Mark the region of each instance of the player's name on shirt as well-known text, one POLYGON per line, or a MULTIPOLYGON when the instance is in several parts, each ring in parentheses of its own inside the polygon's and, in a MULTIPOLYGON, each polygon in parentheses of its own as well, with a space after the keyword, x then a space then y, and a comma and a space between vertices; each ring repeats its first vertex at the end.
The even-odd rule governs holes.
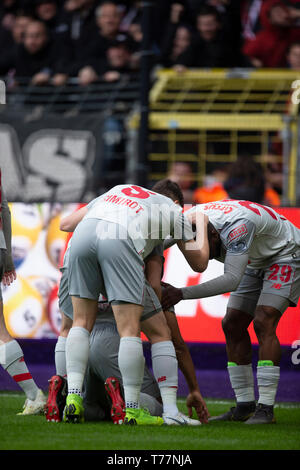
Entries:
POLYGON ((188 239, 192 237, 191 226, 182 214, 181 209, 174 204, 162 203, 153 203, 150 205, 143 205, 132 199, 112 194, 108 194, 88 211, 86 218, 92 218, 94 217, 115 223, 110 225, 107 232, 101 232, 105 238, 126 238, 128 233, 132 239, 142 238, 162 240, 171 234, 177 239, 188 239), (126 231, 119 230, 118 226, 122 226, 126 231))
POLYGON ((103 201, 107 203, 114 204, 123 205, 133 210, 134 210, 137 215, 140 211, 144 211, 144 209, 138 202, 126 197, 119 196, 115 194, 109 194, 105 196, 104 195, 103 201))

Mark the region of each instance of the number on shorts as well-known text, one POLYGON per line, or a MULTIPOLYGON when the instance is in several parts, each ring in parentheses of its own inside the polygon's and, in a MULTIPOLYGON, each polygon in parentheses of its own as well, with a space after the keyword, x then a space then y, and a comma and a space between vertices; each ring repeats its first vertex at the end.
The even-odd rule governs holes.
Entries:
POLYGON ((290 265, 284 265, 280 268, 280 266, 277 264, 275 264, 270 267, 271 274, 268 276, 268 280, 272 280, 274 281, 278 280, 278 276, 279 268, 280 270, 280 274, 279 279, 283 282, 285 283, 289 281, 291 277, 292 271, 292 269, 290 265))

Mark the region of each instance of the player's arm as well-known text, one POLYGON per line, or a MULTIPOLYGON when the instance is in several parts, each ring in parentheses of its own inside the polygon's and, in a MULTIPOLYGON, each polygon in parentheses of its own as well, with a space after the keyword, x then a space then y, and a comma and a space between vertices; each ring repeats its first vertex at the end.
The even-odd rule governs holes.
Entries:
POLYGON ((7 200, 4 193, 1 188, 1 197, 2 217, 2 221, 3 231, 6 247, 5 261, 4 272, 2 282, 5 285, 9 285, 16 279, 16 275, 15 268, 12 256, 11 243, 12 232, 11 229, 11 215, 7 200))
POLYGON ((162 304, 163 309, 167 309, 171 306, 175 305, 182 300, 193 299, 199 299, 231 292, 236 290, 242 278, 248 263, 248 254, 239 255, 239 257, 228 254, 227 253, 224 264, 224 274, 216 278, 198 285, 180 288, 176 288, 170 285, 165 288, 163 293, 162 304))
POLYGON ((68 232, 73 232, 77 226, 90 209, 101 199, 101 195, 91 201, 86 205, 75 211, 71 214, 63 218, 60 223, 60 230, 68 232))
POLYGON ((216 278, 199 285, 182 288, 182 300, 208 297, 222 294, 234 291, 236 290, 243 276, 248 263, 248 253, 237 256, 227 253, 224 263, 224 274, 216 278))
POLYGON ((60 223, 60 230, 67 232, 73 232, 77 226, 80 221, 81 221, 88 211, 88 208, 89 207, 85 206, 75 211, 69 215, 63 218, 60 223))
POLYGON ((168 311, 164 312, 170 330, 172 341, 174 345, 178 362, 178 365, 186 380, 189 390, 189 394, 186 401, 190 418, 192 415, 192 408, 194 407, 197 413, 199 420, 204 423, 207 423, 209 415, 207 407, 199 389, 194 366, 188 347, 182 337, 175 313, 168 311))
POLYGON ((187 240, 187 236, 183 236, 182 239, 177 242, 179 248, 183 254, 186 260, 192 269, 196 272, 203 272, 207 267, 209 259, 209 248, 207 228, 208 222, 209 220, 207 216, 199 211, 196 211, 186 216, 183 215, 183 219, 187 217, 191 227, 191 222, 194 225, 196 234, 192 234, 187 240))
POLYGON ((235 291, 240 283, 248 263, 250 246, 255 234, 255 225, 245 220, 243 224, 239 222, 234 225, 227 227, 222 236, 223 244, 226 250, 226 254, 224 262, 224 274, 216 278, 201 284, 193 286, 185 287, 178 289, 172 286, 168 286, 164 291, 162 305, 164 309, 176 304, 181 300, 205 298, 230 292, 235 291), (246 229, 245 233, 233 240, 233 235, 236 229, 240 227, 245 225, 246 229))
POLYGON ((161 286, 161 279, 163 264, 163 257, 158 254, 152 253, 145 259, 145 276, 151 286, 154 290, 160 302, 161 300, 161 293, 162 295, 161 286))

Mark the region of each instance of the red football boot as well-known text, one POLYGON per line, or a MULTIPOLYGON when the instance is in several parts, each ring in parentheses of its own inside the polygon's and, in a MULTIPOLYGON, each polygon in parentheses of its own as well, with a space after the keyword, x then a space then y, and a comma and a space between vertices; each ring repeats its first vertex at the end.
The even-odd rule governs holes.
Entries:
POLYGON ((121 394, 120 385, 118 379, 114 377, 108 377, 105 383, 105 389, 111 400, 112 405, 111 408, 111 418, 114 424, 122 424, 124 420, 126 412, 125 407, 125 403, 123 399, 121 394))
POLYGON ((58 422, 62 421, 63 415, 63 411, 66 403, 67 391, 67 380, 61 376, 57 375, 53 375, 49 381, 49 385, 48 396, 47 402, 45 406, 45 412, 46 420, 49 421, 58 422))

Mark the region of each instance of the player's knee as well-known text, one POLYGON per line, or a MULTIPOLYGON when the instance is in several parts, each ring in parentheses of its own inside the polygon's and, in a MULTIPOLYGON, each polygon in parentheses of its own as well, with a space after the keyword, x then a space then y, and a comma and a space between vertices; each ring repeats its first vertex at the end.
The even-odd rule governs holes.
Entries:
POLYGON ((270 306, 259 306, 256 310, 255 317, 253 323, 254 330, 258 338, 262 339, 268 335, 274 335, 276 332, 277 325, 280 318, 280 314, 277 310, 270 306))
POLYGON ((166 323, 162 324, 160 328, 156 329, 148 330, 148 338, 149 340, 152 344, 163 341, 171 341, 171 333, 170 329, 166 323))
POLYGON ((223 316, 222 323, 222 328, 225 335, 226 336, 230 336, 234 334, 235 332, 239 330, 239 324, 238 319, 229 309, 224 317, 223 316))

